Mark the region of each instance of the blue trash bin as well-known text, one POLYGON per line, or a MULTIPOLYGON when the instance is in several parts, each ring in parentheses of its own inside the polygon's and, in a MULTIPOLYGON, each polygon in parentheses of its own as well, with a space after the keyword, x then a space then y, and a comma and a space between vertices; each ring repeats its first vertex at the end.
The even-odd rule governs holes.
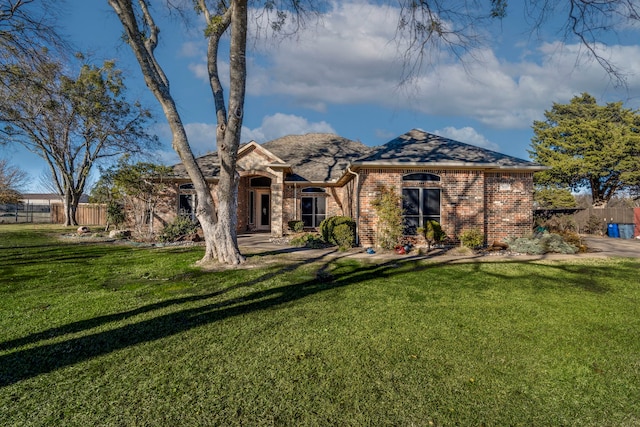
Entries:
POLYGON ((635 236, 633 236, 634 232, 634 224, 618 224, 619 233, 619 237, 623 239, 631 239, 635 236))
POLYGON ((620 238, 618 224, 613 223, 609 223, 611 224, 608 224, 607 231, 608 236, 612 238, 620 238))

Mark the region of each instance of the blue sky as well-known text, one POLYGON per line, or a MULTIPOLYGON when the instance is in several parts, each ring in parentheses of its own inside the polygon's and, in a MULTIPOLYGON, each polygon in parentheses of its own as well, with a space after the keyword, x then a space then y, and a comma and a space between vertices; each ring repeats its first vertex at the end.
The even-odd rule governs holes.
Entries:
MULTIPOLYGON (((574 40, 566 40, 557 33, 552 19, 540 32, 532 33, 518 2, 510 2, 507 19, 494 22, 484 35, 488 42, 459 61, 442 55, 409 85, 398 87, 402 71, 398 45, 394 41, 398 10, 374 0, 346 0, 333 2, 320 22, 315 22, 294 38, 276 41, 269 37, 251 41, 243 134, 242 141, 256 140, 261 143, 284 135, 314 132, 330 132, 371 145, 379 145, 415 127, 468 143, 527 159, 533 120, 540 120, 554 102, 565 103, 582 92, 589 92, 601 102, 624 101, 627 107, 640 107, 640 76, 633 70, 640 70, 640 46, 631 42, 637 38, 637 29, 619 27, 619 38, 608 40, 602 52, 627 75, 627 88, 616 88, 603 69, 584 55, 584 49, 574 40)), ((188 27, 156 6, 156 10, 162 18, 158 56, 168 75, 195 153, 200 155, 215 149, 213 103, 206 77, 205 41, 196 17, 188 27)), ((121 43, 121 27, 106 1, 68 0, 61 7, 60 26, 79 50, 92 52, 95 60, 114 59, 125 72, 130 96, 140 99, 156 113, 153 129, 164 145, 155 155, 157 160, 171 165, 179 160, 170 148, 170 137, 162 112, 144 84, 137 64, 128 47, 121 43)), ((29 192, 44 191, 38 182, 47 169, 39 158, 16 147, 4 147, 1 155, 32 176, 29 192)), ((227 59, 222 55, 222 69, 227 69, 227 59)))

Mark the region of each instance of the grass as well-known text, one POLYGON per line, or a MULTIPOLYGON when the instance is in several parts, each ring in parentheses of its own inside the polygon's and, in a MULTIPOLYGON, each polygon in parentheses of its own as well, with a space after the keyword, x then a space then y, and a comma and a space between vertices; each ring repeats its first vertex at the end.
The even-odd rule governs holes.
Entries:
POLYGON ((202 248, 141 248, 110 244, 61 242, 51 235, 62 233, 58 228, 29 226, 0 226, 0 425, 22 426, 277 425, 488 425, 640 426, 640 261, 629 259, 586 259, 558 262, 492 262, 460 264, 397 261, 381 265, 363 264, 354 261, 317 259, 297 263, 277 255, 253 255, 248 259, 254 268, 213 272, 193 268, 202 248))

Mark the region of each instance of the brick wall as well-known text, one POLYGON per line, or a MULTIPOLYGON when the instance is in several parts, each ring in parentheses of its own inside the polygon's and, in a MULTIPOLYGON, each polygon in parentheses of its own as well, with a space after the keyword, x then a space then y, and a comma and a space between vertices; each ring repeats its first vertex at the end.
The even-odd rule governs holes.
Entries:
POLYGON ((310 196, 319 197, 324 197, 326 201, 326 217, 337 216, 347 216, 354 217, 353 204, 353 183, 349 183, 343 187, 322 187, 327 191, 324 193, 302 193, 304 186, 289 184, 284 185, 282 207, 283 205, 283 228, 282 233, 288 233, 288 221, 301 220, 301 198, 310 196))
POLYGON ((488 242, 499 241, 507 237, 524 236, 531 233, 533 222, 533 173, 487 173, 485 180, 485 189, 487 212, 485 223, 488 231, 487 238, 488 242))
POLYGON ((520 236, 530 233, 532 222, 533 175, 529 173, 488 173, 478 170, 463 170, 411 169, 399 170, 377 169, 362 169, 360 173, 360 204, 359 235, 361 246, 375 246, 377 215, 371 203, 379 194, 379 187, 384 186, 395 188, 399 191, 403 188, 437 188, 441 190, 441 226, 451 240, 457 241, 459 235, 466 230, 477 229, 484 233, 487 243, 510 236, 520 236), (409 173, 428 173, 438 175, 441 181, 403 181, 402 176, 409 173))

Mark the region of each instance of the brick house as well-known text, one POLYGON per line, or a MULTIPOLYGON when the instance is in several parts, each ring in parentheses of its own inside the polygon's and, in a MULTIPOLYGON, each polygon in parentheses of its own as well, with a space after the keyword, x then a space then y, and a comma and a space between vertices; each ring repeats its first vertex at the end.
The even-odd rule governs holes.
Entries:
MULTIPOLYGON (((289 220, 302 220, 308 229, 316 228, 324 218, 336 215, 351 216, 356 222, 359 241, 362 246, 375 246, 377 218, 371 203, 379 193, 381 186, 390 186, 402 194, 406 234, 415 234, 416 228, 431 218, 440 222, 447 235, 454 238, 467 229, 483 230, 487 242, 530 233, 533 220, 533 173, 545 168, 537 164, 414 129, 378 147, 372 147, 331 134, 312 134, 284 137, 262 144, 251 142, 243 145, 238 152, 238 171, 240 175, 238 211, 238 232, 269 232, 276 237, 287 233, 289 220)), ((164 211, 158 212, 161 223, 170 220, 177 214, 193 216, 196 200, 192 185, 182 165, 174 166, 174 179, 167 197, 164 211)), ((198 161, 213 190, 216 184, 219 167, 216 153, 199 157, 198 161)))

